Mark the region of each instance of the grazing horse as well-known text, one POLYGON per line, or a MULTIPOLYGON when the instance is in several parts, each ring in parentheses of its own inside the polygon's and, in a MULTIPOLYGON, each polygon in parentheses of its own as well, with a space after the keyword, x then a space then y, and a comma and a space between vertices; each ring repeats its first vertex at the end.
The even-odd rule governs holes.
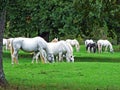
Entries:
POLYGON ((92 39, 89 40, 88 38, 86 41, 85 39, 85 43, 86 49, 89 53, 90 52, 90 48, 91 44, 93 44, 94 43, 92 39))
POLYGON ((113 48, 111 43, 107 40, 99 40, 97 41, 98 49, 99 53, 102 53, 102 47, 105 47, 105 51, 106 53, 109 46, 110 52, 113 52, 113 48))
POLYGON ((85 45, 86 47, 89 43, 93 43, 93 40, 91 38, 90 40, 88 39, 86 40, 85 41, 85 45))
MULTIPOLYGON (((20 37, 18 38, 14 38, 11 43, 11 46, 12 50, 11 48, 12 52, 11 50, 12 60, 12 64, 14 64, 14 62, 18 63, 18 53, 19 49, 23 50, 23 51, 31 53, 31 52, 35 52, 34 53, 33 59, 35 58, 38 52, 40 52, 41 55, 43 59, 41 60, 46 63, 45 59, 46 61, 48 58, 48 60, 52 61, 53 59, 53 57, 49 50, 48 45, 47 47, 47 42, 42 38, 41 37, 27 38, 20 37), (44 52, 42 51, 45 51, 47 55, 47 59, 46 59, 43 54, 44 52)), ((31 61, 33 62, 33 60, 31 61)))
POLYGON ((77 52, 79 52, 80 48, 79 42, 75 39, 71 40, 72 39, 67 39, 66 42, 69 43, 73 48, 75 46, 77 52))
POLYGON ((95 53, 97 48, 97 44, 94 42, 92 43, 87 44, 86 48, 90 54, 90 52, 91 52, 95 53), (89 47, 89 51, 88 49, 89 47))
POLYGON ((59 61, 61 61, 63 57, 64 54, 66 57, 66 61, 69 62, 74 62, 73 51, 72 46, 68 43, 62 40, 60 41, 59 41, 55 43, 52 42, 48 43, 48 46, 51 52, 51 54, 52 52, 54 56, 58 56, 57 55, 59 56, 59 61))

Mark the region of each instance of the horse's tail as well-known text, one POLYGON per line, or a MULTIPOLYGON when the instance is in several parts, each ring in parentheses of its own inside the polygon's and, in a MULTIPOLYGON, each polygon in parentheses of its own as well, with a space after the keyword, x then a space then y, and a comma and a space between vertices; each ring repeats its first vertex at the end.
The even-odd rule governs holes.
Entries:
POLYGON ((11 40, 7 39, 7 44, 6 45, 7 49, 10 49, 10 45, 9 47, 10 43, 10 41, 11 40))
POLYGON ((13 54, 14 50, 13 45, 13 40, 11 40, 10 43, 10 50, 12 63, 12 65, 15 60, 13 58, 13 54))
POLYGON ((47 58, 46 51, 42 49, 40 51, 40 57, 43 64, 46 63, 47 59, 46 60, 46 56, 47 58))
POLYGON ((10 50, 12 62, 13 65, 15 61, 16 63, 16 59, 14 58, 13 57, 14 48, 13 47, 13 41, 15 39, 10 40, 10 50))
POLYGON ((87 43, 86 50, 86 51, 90 53, 91 49, 91 43, 89 43, 88 45, 87 43))
POLYGON ((13 40, 11 40, 10 43, 11 44, 10 46, 11 58, 12 56, 14 51, 13 44, 13 40))

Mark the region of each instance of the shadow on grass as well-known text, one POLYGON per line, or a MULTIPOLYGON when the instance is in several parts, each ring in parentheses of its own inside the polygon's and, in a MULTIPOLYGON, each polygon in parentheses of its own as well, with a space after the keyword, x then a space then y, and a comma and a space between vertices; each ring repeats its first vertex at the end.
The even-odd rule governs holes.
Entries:
MULTIPOLYGON (((114 58, 116 57, 110 58, 112 57, 108 58, 110 57, 96 57, 98 56, 94 57, 90 56, 84 57, 86 56, 82 57, 84 56, 80 57, 75 57, 75 62, 110 62, 119 63, 120 62, 120 58, 114 58)), ((27 53, 22 54, 20 53, 18 57, 23 58, 31 58, 32 60, 33 54, 27 53)), ((11 57, 10 53, 3 53, 3 57, 7 58, 11 58, 11 57)))
POLYGON ((109 62, 120 63, 120 58, 110 58, 96 57, 75 57, 75 62, 109 62))

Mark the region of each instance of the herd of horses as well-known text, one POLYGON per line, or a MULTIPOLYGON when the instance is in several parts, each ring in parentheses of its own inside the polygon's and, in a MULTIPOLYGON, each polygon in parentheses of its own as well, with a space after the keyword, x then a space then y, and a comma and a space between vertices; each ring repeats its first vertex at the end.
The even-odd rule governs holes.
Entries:
MULTIPOLYGON (((80 50, 80 46, 79 42, 75 39, 59 40, 57 39, 59 38, 55 38, 50 42, 45 41, 42 37, 27 38, 23 37, 19 37, 15 38, 3 39, 3 46, 7 47, 6 48, 6 49, 10 49, 12 62, 10 63, 14 64, 14 63, 18 64, 18 53, 20 49, 26 52, 33 53, 32 63, 34 63, 35 58, 36 59, 36 63, 38 63, 38 58, 40 57, 42 62, 45 63, 59 61, 59 62, 63 61, 63 58, 66 58, 66 61, 69 62, 74 62, 73 49, 74 46, 76 48, 76 52, 79 52, 80 50)), ((102 47, 105 46, 105 50, 106 52, 108 47, 110 48, 110 52, 113 52, 113 48, 111 43, 107 40, 98 40, 97 43, 95 42, 91 39, 89 41, 88 39, 86 40, 85 41, 86 50, 90 53, 90 52, 94 52, 94 54, 97 50, 98 48, 99 53, 102 53, 102 47)))
POLYGON ((91 52, 95 53, 97 51, 100 53, 102 53, 103 49, 104 46, 105 48, 105 52, 109 51, 108 50, 108 46, 109 48, 109 50, 112 54, 113 52, 113 47, 110 41, 106 40, 101 40, 101 39, 96 42, 95 43, 92 39, 89 39, 85 40, 85 42, 86 50, 90 53, 91 52))

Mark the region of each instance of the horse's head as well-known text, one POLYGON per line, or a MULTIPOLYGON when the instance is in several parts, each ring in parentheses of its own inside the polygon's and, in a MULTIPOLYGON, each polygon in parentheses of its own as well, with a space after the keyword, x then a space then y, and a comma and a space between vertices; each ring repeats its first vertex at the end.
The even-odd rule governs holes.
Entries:
POLYGON ((74 56, 73 55, 69 55, 71 56, 66 57, 68 63, 69 62, 74 62, 74 56))
POLYGON ((71 56, 70 58, 70 62, 74 62, 74 56, 71 56))
POLYGON ((112 49, 110 49, 110 52, 113 53, 115 51, 112 49))
POLYGON ((48 56, 48 61, 50 62, 54 62, 54 55, 49 53, 48 56))

